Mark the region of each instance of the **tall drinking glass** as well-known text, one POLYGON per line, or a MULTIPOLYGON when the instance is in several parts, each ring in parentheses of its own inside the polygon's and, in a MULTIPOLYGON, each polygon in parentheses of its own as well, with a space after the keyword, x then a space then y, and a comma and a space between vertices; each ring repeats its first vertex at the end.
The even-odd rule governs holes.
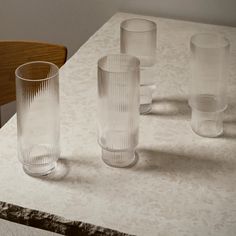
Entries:
POLYGON ((120 49, 121 53, 129 54, 134 56, 140 59, 140 109, 140 113, 143 114, 150 112, 152 107, 152 94, 155 89, 155 85, 154 66, 156 62, 156 33, 157 35, 156 23, 145 19, 133 18, 134 19, 129 19, 122 22, 120 28, 120 49))
POLYGON ((102 57, 98 62, 98 142, 102 149, 102 159, 107 164, 114 167, 126 167, 131 165, 135 162, 136 158, 135 150, 138 143, 139 121, 139 65, 140 63, 138 59, 132 56, 121 54, 115 54, 102 57))
POLYGON ((202 136, 211 137, 219 136, 223 131, 223 112, 228 106, 227 97, 228 64, 230 43, 224 36, 214 33, 198 33, 200 34, 193 35, 190 42, 191 54, 191 73, 189 97, 189 104, 192 109, 192 115, 191 124, 193 131, 202 136))
POLYGON ((49 174, 54 170, 60 153, 59 142, 59 135, 60 131, 59 122, 59 71, 57 66, 48 62, 36 61, 23 64, 16 69, 16 81, 17 115, 18 157, 23 166, 24 171, 28 174, 34 176, 40 176, 49 174))

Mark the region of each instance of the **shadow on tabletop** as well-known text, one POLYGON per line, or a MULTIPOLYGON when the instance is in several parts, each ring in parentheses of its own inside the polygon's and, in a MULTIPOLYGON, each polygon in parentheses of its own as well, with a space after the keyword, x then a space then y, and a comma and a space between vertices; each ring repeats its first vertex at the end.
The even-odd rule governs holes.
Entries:
POLYGON ((224 133, 222 135, 223 138, 234 139, 236 139, 236 103, 232 103, 230 104, 229 104, 227 109, 226 110, 224 116, 225 114, 224 121, 224 133))
POLYGON ((187 99, 182 97, 169 97, 164 98, 160 98, 162 99, 154 98, 153 97, 152 108, 151 112, 146 115, 155 115, 160 116, 165 118, 168 117, 172 117, 176 116, 176 118, 189 119, 190 119, 191 113, 191 108, 189 107, 187 99))
POLYGON ((144 148, 138 150, 140 160, 142 159, 142 155, 146 159, 136 166, 136 170, 147 171, 153 171, 170 173, 174 173, 178 174, 179 173, 186 174, 197 173, 201 173, 205 174, 214 173, 220 171, 224 172, 225 171, 235 171, 236 167, 236 163, 231 163, 229 160, 228 162, 224 160, 218 159, 210 158, 206 155, 192 155, 178 154, 167 152, 163 152, 158 150, 152 149, 142 149, 144 148))
POLYGON ((54 181, 63 183, 67 183, 80 182, 87 183, 91 182, 91 178, 89 177, 89 173, 85 176, 82 175, 80 171, 78 171, 78 169, 83 167, 84 166, 88 166, 86 167, 96 169, 95 163, 89 162, 85 160, 85 158, 82 159, 78 157, 77 158, 73 157, 61 157, 57 162, 57 166, 55 171, 50 174, 41 178, 45 179, 43 180, 54 181))
MULTIPOLYGON (((191 108, 188 104, 188 102, 187 98, 181 97, 168 97, 164 98, 160 98, 162 99, 154 98, 153 101, 152 110, 148 113, 144 115, 164 117, 162 118, 176 117, 176 119, 185 119, 190 121, 191 119, 191 108)), ((229 104, 229 105, 225 113, 224 124, 224 133, 218 138, 222 138, 235 139, 236 137, 236 114, 236 103, 234 104, 229 104)))
POLYGON ((236 122, 234 123, 232 123, 224 122, 224 131, 222 135, 221 136, 222 138, 231 139, 236 139, 236 122))

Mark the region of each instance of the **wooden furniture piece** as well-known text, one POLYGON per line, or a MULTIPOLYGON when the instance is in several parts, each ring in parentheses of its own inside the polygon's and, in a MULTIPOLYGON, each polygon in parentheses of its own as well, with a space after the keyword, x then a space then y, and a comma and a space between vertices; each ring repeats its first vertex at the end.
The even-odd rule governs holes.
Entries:
POLYGON ((42 42, 20 41, 0 41, 0 106, 15 100, 16 96, 15 91, 15 69, 20 65, 30 61, 48 61, 53 63, 60 67, 66 62, 67 55, 67 51, 66 47, 60 45, 56 45, 42 42))
POLYGON ((0 131, 0 218, 69 235, 128 235, 153 236, 168 235, 181 236, 186 235, 203 236, 236 236, 236 190, 235 186, 236 174, 236 69, 236 28, 160 18, 122 13, 117 13, 92 36, 65 64, 60 70, 60 81, 61 157, 54 175, 43 178, 32 178, 25 174, 17 158, 16 131, 16 117, 12 118, 0 131), (156 22, 158 35, 157 63, 154 68, 157 85, 153 100, 153 108, 150 114, 140 116, 140 134, 138 148, 139 159, 136 165, 127 169, 112 168, 105 165, 101 159, 101 149, 97 142, 97 117, 96 113, 97 99, 97 60, 108 53, 119 53, 120 23, 124 20, 135 17, 148 19, 156 22), (225 113, 224 122, 224 134, 217 138, 204 138, 197 135, 191 130, 190 121, 191 114, 187 101, 189 70, 189 41, 192 35, 204 31, 215 31, 224 33, 231 43, 232 56, 230 65, 229 106, 225 113), (108 228, 125 233, 119 233, 106 229, 108 228), (67 231, 75 234, 63 233, 67 231))

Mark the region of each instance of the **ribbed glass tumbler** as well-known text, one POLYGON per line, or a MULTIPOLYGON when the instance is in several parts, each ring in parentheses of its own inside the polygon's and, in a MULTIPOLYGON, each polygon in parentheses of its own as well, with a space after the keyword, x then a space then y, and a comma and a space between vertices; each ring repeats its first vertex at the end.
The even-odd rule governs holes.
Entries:
POLYGON ((137 144, 138 146, 139 123, 139 74, 140 72, 139 67, 140 63, 138 59, 132 56, 119 54, 104 56, 98 62, 98 142, 102 149, 102 159, 107 164, 114 167, 125 167, 133 165, 136 161, 137 157, 135 151, 137 144))
POLYGON ((150 112, 152 108, 152 95, 156 87, 155 76, 156 52, 156 46, 157 30, 156 23, 152 21, 144 19, 135 18, 129 19, 122 22, 120 28, 120 52, 126 54, 132 55, 140 59, 140 64, 140 113, 143 114, 150 112))
POLYGON ((216 33, 198 33, 200 34, 193 35, 190 42, 191 54, 191 75, 189 93, 189 104, 192 109, 192 115, 191 124, 193 131, 202 136, 209 137, 215 137, 220 135, 223 131, 223 113, 228 104, 227 97, 227 93, 229 54, 230 42, 223 36, 216 33))
POLYGON ((48 62, 37 61, 24 64, 16 68, 16 87, 17 109, 18 153, 18 157, 23 166, 24 171, 28 174, 34 176, 42 176, 51 173, 55 168, 60 153, 59 140, 60 129, 59 124, 59 70, 57 66, 48 62))

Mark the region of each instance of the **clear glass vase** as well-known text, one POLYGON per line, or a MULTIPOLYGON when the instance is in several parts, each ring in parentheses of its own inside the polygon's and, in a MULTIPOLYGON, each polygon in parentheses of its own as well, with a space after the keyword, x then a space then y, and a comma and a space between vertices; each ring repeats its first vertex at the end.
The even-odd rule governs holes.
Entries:
POLYGON ((189 104, 192 109, 192 113, 191 126, 194 132, 201 136, 210 137, 216 137, 223 133, 223 113, 228 104, 227 97, 227 93, 229 57, 230 42, 223 35, 216 33, 200 33, 192 36, 190 43, 191 53, 191 77, 189 85, 189 104))
POLYGON ((136 18, 132 18, 134 19, 129 19, 122 22, 120 28, 120 52, 134 56, 140 59, 140 113, 143 114, 150 112, 152 108, 152 95, 156 87, 155 71, 156 57, 156 52, 157 30, 156 23, 152 21, 144 19, 136 18))
POLYGON ((102 149, 102 159, 107 164, 114 167, 124 167, 131 166, 136 160, 135 150, 138 143, 139 123, 139 72, 140 74, 139 67, 140 63, 138 59, 132 56, 121 54, 114 55, 109 55, 102 58, 98 61, 98 142, 102 149))
POLYGON ((17 110, 17 117, 18 157, 23 166, 24 171, 28 174, 34 176, 40 176, 50 174, 55 168, 60 153, 59 140, 60 133, 59 120, 59 70, 57 66, 48 62, 36 61, 23 64, 16 69, 16 88, 17 110))

